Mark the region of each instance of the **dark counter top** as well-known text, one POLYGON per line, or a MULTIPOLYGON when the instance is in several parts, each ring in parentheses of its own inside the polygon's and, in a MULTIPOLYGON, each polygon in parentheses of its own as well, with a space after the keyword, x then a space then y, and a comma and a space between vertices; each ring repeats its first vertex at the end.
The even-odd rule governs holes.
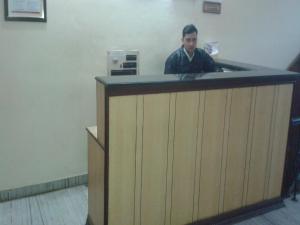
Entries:
POLYGON ((279 70, 275 69, 230 61, 226 60, 217 60, 217 66, 231 71, 229 72, 220 72, 195 74, 153 75, 127 76, 102 76, 96 77, 96 80, 104 85, 109 95, 121 95, 138 94, 166 92, 195 90, 208 89, 240 87, 262 85, 285 83, 292 83, 300 79, 300 74, 283 70, 279 70))

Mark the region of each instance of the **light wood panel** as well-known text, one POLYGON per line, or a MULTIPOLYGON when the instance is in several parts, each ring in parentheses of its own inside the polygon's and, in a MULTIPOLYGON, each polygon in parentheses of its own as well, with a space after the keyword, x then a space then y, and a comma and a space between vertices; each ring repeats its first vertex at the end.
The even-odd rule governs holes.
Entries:
POLYGON ((109 203, 108 207, 109 211, 108 216, 108 221, 109 225, 130 225, 134 224, 134 200, 135 194, 134 190, 135 186, 135 168, 136 134, 137 124, 136 126, 137 96, 123 96, 121 97, 111 97, 109 100, 109 139, 110 137, 109 146, 109 203))
POLYGON ((197 139, 198 118, 199 92, 187 92, 183 93, 177 93, 176 102, 175 128, 173 164, 172 202, 171 211, 171 225, 182 225, 191 222, 193 218, 193 210, 195 170, 196 151, 197 139))
POLYGON ((293 90, 293 86, 290 84, 288 85, 281 85, 276 88, 277 93, 277 97, 276 101, 277 101, 276 107, 274 110, 275 115, 275 119, 273 129, 274 133, 273 134, 273 138, 271 148, 272 153, 270 159, 270 169, 269 174, 270 172, 268 183, 268 191, 265 197, 267 199, 275 198, 281 195, 282 178, 283 176, 285 157, 288 131, 291 105, 292 94, 293 90))
POLYGON ((221 172, 222 152, 223 148, 224 128, 225 116, 226 108, 227 90, 212 90, 206 92, 205 104, 204 121, 202 145, 202 152, 200 170, 201 168, 200 179, 200 189, 199 204, 198 219, 200 219, 212 216, 218 214, 219 206, 219 201, 221 172))
POLYGON ((168 140, 169 114, 170 94, 153 94, 149 95, 145 95, 144 98, 143 142, 142 173, 141 215, 141 225, 164 225, 165 219, 166 184, 168 140))
POLYGON ((271 169, 271 162, 273 150, 273 146, 275 133, 276 117, 277 112, 276 112, 278 100, 278 86, 275 87, 274 95, 274 99, 272 111, 271 124, 269 142, 269 146, 267 158, 269 159, 266 162, 266 176, 264 184, 264 199, 266 199, 268 194, 269 184, 271 169))
POLYGON ((88 191, 89 195, 88 200, 88 213, 94 225, 104 225, 104 155, 104 151, 95 139, 97 137, 97 133, 95 127, 90 129, 90 133, 88 133, 88 162, 89 160, 88 167, 88 191))
POLYGON ((96 88, 96 96, 97 104, 96 102, 97 110, 97 115, 96 113, 97 121, 97 133, 98 141, 103 145, 101 146, 105 146, 105 89, 104 85, 98 82, 97 81, 96 88))
POLYGON ((135 193, 134 220, 134 224, 136 225, 140 225, 141 223, 141 204, 142 174, 142 163, 143 141, 143 131, 144 109, 144 96, 142 95, 138 95, 137 98, 137 130, 136 145, 135 166, 135 193))
POLYGON ((225 189, 226 176, 227 158, 229 145, 228 147, 229 141, 229 136, 230 130, 229 132, 230 124, 231 111, 232 97, 233 99, 232 94, 233 90, 232 89, 228 89, 227 91, 227 95, 225 113, 224 123, 223 138, 223 144, 221 160, 221 164, 220 183, 219 204, 219 209, 218 213, 222 213, 224 210, 224 203, 225 189))
POLYGON ((200 180, 200 171, 201 159, 202 151, 203 131, 204 116, 205 104, 205 91, 200 91, 200 95, 198 111, 199 114, 198 117, 197 137, 197 150, 196 154, 195 171, 195 186, 194 197, 193 216, 193 221, 195 221, 198 219, 199 203, 200 180))
POLYGON ((274 100, 275 86, 265 86, 261 87, 257 87, 255 99, 255 106, 253 126, 252 135, 251 146, 250 163, 247 196, 246 204, 253 204, 259 202, 263 200, 264 192, 264 187, 265 181, 267 174, 267 169, 266 165, 268 158, 268 153, 270 137, 270 133, 272 113, 273 104, 274 100))
POLYGON ((281 189, 282 176, 284 161, 286 140, 292 89, 292 85, 270 86, 173 93, 115 97, 110 97, 109 124, 109 225, 122 224, 127 225, 180 225, 189 223, 193 221, 210 217, 248 205, 256 203, 268 198, 278 197, 281 189))
POLYGON ((170 109, 169 124, 168 129, 169 129, 168 150, 167 173, 166 194, 166 208, 165 225, 171 225, 171 214, 172 198, 172 194, 173 174, 173 169, 172 171, 173 166, 174 146, 175 126, 176 103, 176 93, 171 93, 170 96, 170 109))
POLYGON ((248 132, 247 141, 246 154, 246 158, 244 174, 243 194, 243 198, 242 203, 243 201, 243 206, 246 206, 247 202, 247 198, 248 184, 250 167, 251 151, 252 147, 253 129, 255 114, 256 99, 257 89, 258 88, 254 87, 252 89, 251 99, 250 114, 248 132))
POLYGON ((228 139, 228 149, 226 167, 225 166, 226 175, 224 195, 224 205, 223 209, 225 212, 241 207, 243 198, 244 176, 245 169, 247 144, 248 130, 251 108, 252 92, 252 88, 240 88, 232 90, 232 97, 230 111, 230 117, 228 139))

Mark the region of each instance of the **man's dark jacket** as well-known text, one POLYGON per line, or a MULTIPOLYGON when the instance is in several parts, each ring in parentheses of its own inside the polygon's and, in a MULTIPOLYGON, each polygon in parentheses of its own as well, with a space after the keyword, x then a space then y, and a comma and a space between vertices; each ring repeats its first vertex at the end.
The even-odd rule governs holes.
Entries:
POLYGON ((166 61, 165 65, 165 69, 164 73, 167 74, 179 74, 194 73, 215 72, 216 70, 216 66, 214 61, 204 50, 197 48, 194 52, 194 56, 191 62, 189 60, 187 56, 184 51, 183 47, 181 47, 171 54, 166 61))

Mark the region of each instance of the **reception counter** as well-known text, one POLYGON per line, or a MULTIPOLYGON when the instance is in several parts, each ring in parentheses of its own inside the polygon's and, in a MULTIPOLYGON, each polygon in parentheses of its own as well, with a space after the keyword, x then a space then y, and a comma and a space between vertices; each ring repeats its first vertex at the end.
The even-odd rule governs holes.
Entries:
POLYGON ((292 103, 295 84, 300 79, 300 74, 226 61, 219 61, 218 65, 228 72, 172 75, 96 77, 97 103, 97 127, 88 128, 89 168, 89 197, 88 224, 93 225, 173 225, 196 224, 216 224, 221 221, 230 223, 238 218, 251 215, 282 206, 283 177, 286 166, 287 145, 292 103))

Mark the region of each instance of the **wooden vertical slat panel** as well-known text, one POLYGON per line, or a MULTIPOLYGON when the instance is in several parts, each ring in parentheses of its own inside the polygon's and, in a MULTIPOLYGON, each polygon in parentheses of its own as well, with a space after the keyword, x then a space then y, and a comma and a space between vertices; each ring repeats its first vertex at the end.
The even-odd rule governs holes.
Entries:
POLYGON ((174 149, 173 174, 172 197, 171 225, 180 225, 192 222, 193 216, 193 210, 195 170, 197 135, 197 123, 199 114, 198 112, 199 92, 186 92, 182 93, 177 93, 176 106, 175 128, 174 149))
POLYGON ((199 105, 198 110, 198 114, 199 112, 198 118, 197 137, 197 148, 195 166, 195 187, 194 200, 193 217, 193 221, 195 221, 198 219, 199 201, 200 180, 200 176, 201 156, 202 151, 203 131, 204 118, 205 104, 205 91, 200 91, 199 105))
POLYGON ((290 114, 293 86, 291 83, 286 85, 279 85, 277 88, 278 92, 276 110, 275 108, 276 115, 274 123, 274 133, 272 147, 273 145, 272 151, 272 155, 270 165, 270 173, 268 185, 268 193, 265 198, 269 199, 279 197, 281 193, 282 180, 284 167, 286 148, 290 114))
POLYGON ((253 204, 259 202, 263 200, 265 179, 266 179, 266 164, 268 159, 268 155, 270 132, 271 122, 273 103, 275 90, 275 86, 265 86, 261 87, 257 87, 256 100, 253 125, 252 135, 252 143, 250 161, 249 174, 247 196, 246 204, 253 204))
POLYGON ((108 221, 109 225, 130 225, 134 224, 134 219, 135 175, 136 127, 136 121, 137 117, 136 113, 137 109, 137 96, 123 96, 121 97, 110 97, 109 102, 109 126, 109 178, 108 221))
POLYGON ((268 194, 269 184, 271 169, 271 164, 273 148, 275 133, 275 126, 276 116, 277 112, 276 112, 278 101, 278 86, 279 85, 275 86, 274 95, 274 100, 272 110, 271 122, 270 131, 269 144, 267 159, 268 159, 266 162, 266 175, 264 183, 264 195, 263 199, 266 199, 268 194))
POLYGON ((170 94, 157 94, 153 95, 144 95, 144 112, 143 135, 143 146, 142 169, 142 183, 141 206, 141 225, 164 225, 165 219, 166 184, 167 161, 169 128, 169 114, 170 94))
POLYGON ((104 85, 98 82, 97 81, 96 88, 96 96, 97 104, 96 102, 97 108, 97 116, 96 114, 97 122, 97 137, 99 142, 104 146, 105 146, 105 89, 104 85))
POLYGON ((90 218, 95 225, 104 225, 104 151, 101 147, 96 141, 97 136, 96 134, 93 138, 92 133, 88 133, 88 191, 88 209, 90 218))
POLYGON ((227 90, 211 90, 206 92, 205 104, 203 137, 201 162, 200 187, 199 206, 198 219, 201 219, 212 216, 217 214, 219 209, 219 201, 221 168, 223 141, 224 124, 226 107, 227 90))
POLYGON ((169 129, 168 150, 167 172, 166 193, 166 208, 165 225, 171 225, 171 217, 172 193, 173 173, 173 169, 172 171, 173 165, 174 145, 174 140, 175 124, 176 104, 176 93, 171 93, 170 97, 170 101, 169 110, 170 111, 169 124, 168 129, 169 129))
POLYGON ((221 214, 224 210, 224 206, 225 188, 226 177, 227 159, 229 146, 229 138, 230 130, 229 132, 231 113, 231 109, 233 90, 228 88, 227 93, 226 106, 225 113, 225 117, 223 135, 223 143, 221 165, 220 183, 219 200, 219 209, 218 213, 221 214))
POLYGON ((244 182, 245 170, 247 143, 249 121, 251 109, 252 88, 237 88, 232 91, 231 111, 229 127, 228 146, 227 161, 225 170, 226 174, 224 198, 224 212, 239 208, 242 206, 243 194, 243 186, 244 182))
POLYGON ((246 158, 244 174, 243 191, 243 196, 242 205, 245 206, 247 201, 248 182, 249 180, 250 162, 252 145, 253 133, 253 128, 255 115, 256 97, 257 91, 257 87, 253 87, 252 89, 251 100, 250 113, 248 129, 247 143, 246 152, 246 158))
MULTIPOLYGON (((92 137, 91 138, 89 132, 87 137, 88 139, 88 213, 93 223, 97 223, 98 220, 96 210, 97 212, 97 203, 96 194, 98 190, 97 191, 96 183, 96 179, 95 174, 96 176, 95 166, 94 147, 93 142, 95 142, 92 137)), ((103 199, 103 203, 104 205, 104 201, 103 199)))
POLYGON ((136 225, 140 225, 141 223, 141 197, 142 177, 142 161, 143 141, 143 130, 144 110, 144 96, 142 95, 138 95, 137 98, 137 125, 136 130, 137 134, 136 143, 136 147, 135 168, 135 208, 134 206, 135 211, 134 216, 135 214, 134 223, 136 225))

